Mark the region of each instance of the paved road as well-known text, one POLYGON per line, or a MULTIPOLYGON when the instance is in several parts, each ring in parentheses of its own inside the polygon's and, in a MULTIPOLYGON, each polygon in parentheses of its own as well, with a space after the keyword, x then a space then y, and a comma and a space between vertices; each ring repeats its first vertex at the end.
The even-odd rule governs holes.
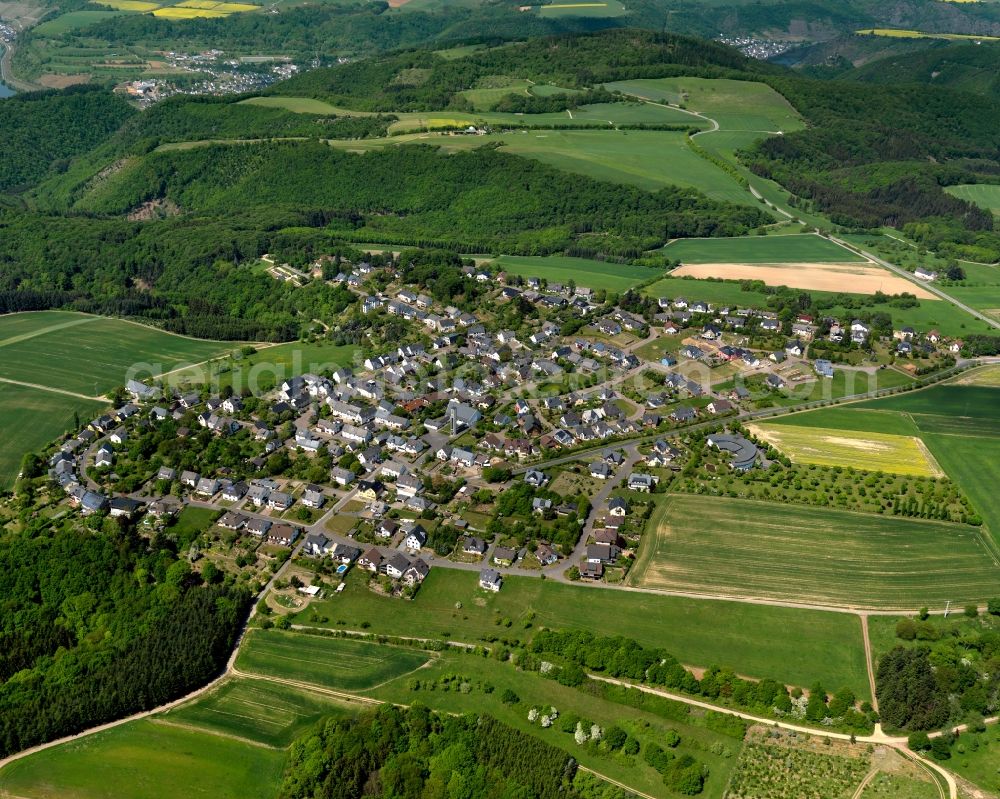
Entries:
POLYGON ((876 263, 894 273, 904 278, 937 296, 942 300, 949 302, 970 315, 984 322, 993 328, 1000 329, 1000 322, 971 307, 950 295, 930 282, 923 282, 916 279, 912 273, 861 248, 856 247, 843 240, 831 235, 827 235, 829 240, 876 263))

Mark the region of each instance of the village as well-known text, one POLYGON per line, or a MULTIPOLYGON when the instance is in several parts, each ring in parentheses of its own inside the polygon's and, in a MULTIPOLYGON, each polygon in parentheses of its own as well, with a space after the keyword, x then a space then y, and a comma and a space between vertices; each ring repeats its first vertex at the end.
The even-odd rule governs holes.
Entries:
MULTIPOLYGON (((255 564, 266 579, 289 558, 328 564, 306 568, 291 587, 291 607, 330 589, 352 568, 370 572, 373 590, 411 598, 433 566, 479 571, 483 590, 500 591, 505 574, 540 575, 559 580, 623 582, 652 507, 647 498, 680 473, 698 446, 718 453, 719 468, 739 475, 768 467, 777 455, 739 425, 742 417, 869 392, 893 361, 950 363, 962 346, 931 331, 878 331, 860 319, 781 318, 771 309, 716 306, 689 296, 646 300, 631 292, 610 302, 606 292, 500 273, 467 263, 460 278, 477 286, 482 312, 440 303, 421 285, 405 285, 394 262, 337 262, 336 273, 321 258, 308 273, 265 258, 276 280, 330 279, 355 291, 359 318, 387 320, 405 335, 364 350, 351 365, 290 375, 270 390, 175 386, 132 379, 123 389, 130 401, 91 421, 48 453, 49 476, 83 515, 105 514, 141 524, 141 529, 167 531, 189 507, 207 513, 216 546, 203 547, 191 557, 255 564), (811 352, 841 353, 837 363, 811 352)), ((892 373, 904 384, 908 372, 893 366, 892 373)))

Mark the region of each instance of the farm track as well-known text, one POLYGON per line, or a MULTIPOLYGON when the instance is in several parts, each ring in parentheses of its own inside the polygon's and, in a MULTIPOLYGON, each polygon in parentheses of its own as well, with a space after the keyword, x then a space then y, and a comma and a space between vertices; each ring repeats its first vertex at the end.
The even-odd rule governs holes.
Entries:
POLYGON ((88 401, 105 402, 110 403, 110 399, 106 396, 91 396, 52 387, 40 384, 26 382, 5 378, 0 378, 0 383, 8 384, 54 393, 88 401))

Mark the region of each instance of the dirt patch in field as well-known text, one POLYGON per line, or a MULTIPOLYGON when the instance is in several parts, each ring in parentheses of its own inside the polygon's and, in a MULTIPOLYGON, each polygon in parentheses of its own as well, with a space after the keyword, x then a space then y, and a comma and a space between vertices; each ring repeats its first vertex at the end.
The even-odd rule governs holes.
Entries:
POLYGON ((76 85, 85 84, 90 81, 92 75, 85 73, 80 74, 60 75, 53 74, 43 75, 36 82, 48 88, 61 89, 76 85))
POLYGON ((955 385, 981 386, 990 387, 1000 387, 1000 364, 992 364, 963 374, 963 375, 951 382, 955 385))
POLYGON ((732 280, 759 280, 769 285, 780 285, 809 290, 863 294, 874 294, 879 291, 888 294, 910 293, 921 299, 939 299, 925 289, 874 264, 793 262, 776 264, 722 263, 684 264, 670 273, 672 277, 717 278, 732 280))
POLYGON ((388 4, 390 8, 398 8, 404 5, 411 0, 388 0, 388 4))

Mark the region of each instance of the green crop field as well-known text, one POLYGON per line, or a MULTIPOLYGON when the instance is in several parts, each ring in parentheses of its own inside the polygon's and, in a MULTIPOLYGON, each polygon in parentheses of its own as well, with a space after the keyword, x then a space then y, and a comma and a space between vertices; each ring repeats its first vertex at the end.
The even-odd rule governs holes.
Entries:
POLYGON ((158 720, 203 728, 208 732, 237 737, 274 747, 287 747, 294 738, 321 718, 329 716, 352 715, 359 709, 360 705, 343 703, 321 694, 307 692, 288 686, 265 680, 239 678, 227 681, 207 694, 199 697, 193 702, 157 716, 158 720))
POLYGON ((348 111, 334 106, 326 102, 312 98, 272 96, 264 96, 250 98, 240 102, 249 105, 256 105, 273 108, 280 108, 294 113, 328 115, 332 114, 365 115, 364 112, 348 111))
POLYGON ((277 631, 254 630, 244 641, 235 665, 244 672, 293 680, 346 691, 359 691, 368 689, 421 667, 428 659, 428 655, 419 651, 396 648, 388 650, 367 642, 310 635, 282 633, 277 631))
POLYGON ((1000 214, 1000 185, 984 184, 965 184, 946 187, 945 191, 953 196, 972 203, 980 207, 990 210, 995 214, 1000 214))
POLYGON ((660 272, 646 267, 612 263, 572 257, 501 256, 492 263, 496 268, 514 274, 545 279, 550 283, 566 283, 571 280, 580 286, 619 292, 657 276, 660 272))
POLYGON ((0 492, 10 490, 18 473, 23 455, 42 446, 61 435, 73 429, 75 411, 84 422, 99 413, 107 404, 7 383, 0 382, 0 429, 3 435, 3 446, 0 450, 0 492))
POLYGON ((809 234, 793 234, 778 236, 755 236, 731 238, 685 239, 670 242, 662 251, 667 257, 686 263, 835 263, 861 262, 865 260, 848 250, 817 235, 809 234))
POLYGON ((502 98, 511 94, 519 94, 526 95, 531 84, 528 80, 511 78, 504 76, 486 76, 480 80, 476 87, 460 92, 461 96, 468 100, 474 109, 478 111, 486 111, 502 98))
POLYGON ((767 295, 761 292, 742 290, 740 282, 730 281, 719 281, 677 277, 665 277, 642 290, 643 294, 656 298, 664 297, 668 298, 685 297, 690 301, 705 301, 713 304, 766 307, 767 295))
POLYGON ((160 799, 167 795, 181 797, 211 797, 215 799, 273 799, 285 759, 283 752, 223 737, 161 724, 148 720, 139 720, 37 753, 9 764, 0 773, 0 795, 31 799, 160 799))
POLYGON ((944 523, 717 497, 672 495, 659 506, 650 522, 638 561, 630 575, 631 584, 643 587, 871 608, 907 608, 935 602, 983 600, 995 593, 1000 567, 986 548, 977 527, 944 523))
MULTIPOLYGON (((424 133, 397 135, 389 138, 327 142, 332 146, 360 152, 367 150, 416 142, 437 145, 447 150, 471 149, 498 142, 509 152, 538 160, 563 170, 610 182, 630 184, 654 191, 670 185, 694 188, 715 199, 744 204, 756 204, 755 200, 727 173, 711 162, 698 156, 687 144, 685 133, 677 131, 597 130, 526 130, 480 136, 447 136, 424 133)), ((449 113, 439 115, 422 115, 428 125, 437 120, 442 127, 468 124, 463 115, 449 113)))
POLYGON ((986 386, 948 384, 880 399, 855 403, 845 408, 825 409, 792 415, 774 424, 835 428, 848 430, 893 432, 902 435, 919 435, 938 464, 950 478, 959 484, 983 519, 990 534, 1000 548, 1000 507, 995 500, 997 465, 1000 461, 1000 389, 986 386))
POLYGON ((753 433, 798 463, 860 468, 870 471, 881 471, 899 474, 935 477, 942 476, 941 470, 918 437, 878 432, 860 432, 825 428, 814 426, 806 427, 785 425, 755 424, 750 426, 753 433))
POLYGON ((195 340, 120 320, 59 311, 47 311, 0 317, 0 377, 92 396, 100 395, 125 382, 127 373, 134 368, 140 377, 156 375, 230 351, 236 346, 230 343, 195 340))
POLYGON ((856 407, 900 412, 909 416, 922 432, 936 433, 940 432, 974 436, 1000 435, 1000 391, 991 387, 960 385, 940 385, 925 390, 859 403, 856 407))
POLYGON ((243 357, 231 357, 219 360, 206 367, 183 371, 171 378, 183 385, 210 385, 214 391, 230 386, 238 393, 247 387, 255 393, 270 390, 287 378, 308 372, 316 373, 333 370, 340 366, 353 366, 358 347, 351 345, 337 345, 327 341, 311 343, 291 342, 270 347, 262 347, 254 354, 243 357))
POLYGON ((33 29, 33 34, 41 36, 58 36, 68 32, 83 28, 112 17, 118 16, 118 12, 103 10, 77 10, 60 15, 39 25, 33 29))
POLYGON ((908 417, 893 411, 859 408, 860 402, 849 405, 791 414, 774 420, 768 420, 767 425, 772 426, 813 427, 846 431, 869 432, 892 434, 902 436, 915 436, 919 434, 919 430, 914 422, 908 417))
POLYGON ((0 431, 5 439, 0 459, 0 491, 9 489, 18 471, 21 458, 27 452, 38 448, 72 428, 75 411, 85 422, 109 404, 98 397, 116 386, 123 385, 129 370, 136 365, 140 377, 163 373, 186 363, 193 363, 231 349, 232 344, 194 340, 123 321, 61 311, 0 315, 0 431))
MULTIPOLYGON (((688 110, 700 113, 717 121, 722 131, 744 131, 762 134, 775 131, 791 132, 805 127, 802 119, 787 100, 771 87, 761 83, 720 79, 683 77, 675 78, 630 80, 606 84, 606 88, 654 101, 680 105, 688 110)), ((711 134, 705 134, 706 143, 711 138, 711 134)))
MULTIPOLYGON (((341 622, 351 630, 367 622, 374 633, 448 638, 472 642, 499 635, 526 639, 539 627, 585 629, 600 635, 623 635, 668 651, 686 663, 699 666, 722 665, 754 677, 771 677, 790 684, 809 685, 818 679, 827 685, 850 685, 860 696, 869 694, 858 620, 845 614, 592 588, 522 577, 507 577, 499 594, 488 594, 477 587, 477 573, 439 568, 433 569, 413 602, 401 602, 370 592, 360 574, 349 575, 345 592, 310 606, 335 623, 341 622), (502 625, 506 618, 515 626, 510 631, 502 625), (523 626, 530 617, 530 630, 523 626)), ((310 615, 302 615, 301 623, 312 623, 310 615)))

